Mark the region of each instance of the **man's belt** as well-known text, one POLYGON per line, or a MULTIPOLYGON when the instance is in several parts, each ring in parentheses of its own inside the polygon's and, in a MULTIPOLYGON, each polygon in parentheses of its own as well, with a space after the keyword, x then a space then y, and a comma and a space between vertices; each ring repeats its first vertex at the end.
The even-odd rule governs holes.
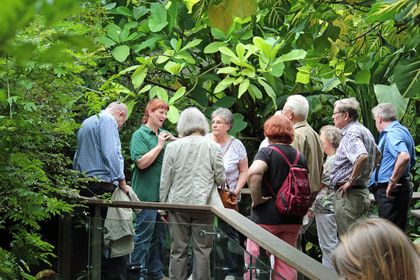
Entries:
MULTIPOLYGON (((350 189, 367 189, 367 187, 362 185, 352 185, 350 189)), ((337 190, 347 182, 342 182, 344 183, 340 183, 335 186, 334 189, 337 190)))

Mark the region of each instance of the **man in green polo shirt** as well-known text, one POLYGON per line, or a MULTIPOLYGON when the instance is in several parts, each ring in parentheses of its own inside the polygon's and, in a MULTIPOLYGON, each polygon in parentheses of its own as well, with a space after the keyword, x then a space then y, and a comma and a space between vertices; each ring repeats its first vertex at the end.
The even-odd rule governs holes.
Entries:
MULTIPOLYGON (((141 127, 133 133, 130 145, 130 150, 131 158, 135 164, 132 174, 132 187, 141 201, 154 202, 159 202, 160 179, 162 163, 166 141, 170 139, 172 135, 161 128, 166 119, 166 115, 169 107, 164 101, 157 99, 153 99, 147 104, 143 118, 141 127)), ((144 209, 136 216, 136 234, 134 240, 135 247, 131 257, 132 264, 140 267, 140 275, 146 279, 156 280, 167 279, 163 273, 163 245, 165 234, 165 226, 161 221, 161 217, 157 210, 148 209, 144 209)))

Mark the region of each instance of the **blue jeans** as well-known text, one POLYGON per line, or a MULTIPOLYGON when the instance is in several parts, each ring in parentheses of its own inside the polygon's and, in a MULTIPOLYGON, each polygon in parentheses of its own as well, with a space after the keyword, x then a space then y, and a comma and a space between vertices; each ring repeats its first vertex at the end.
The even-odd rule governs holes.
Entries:
POLYGON ((131 263, 140 266, 140 279, 149 279, 151 280, 160 279, 164 276, 163 269, 163 245, 166 229, 164 222, 160 222, 160 215, 157 210, 143 209, 136 217, 136 228, 135 230, 136 234, 134 238, 134 249, 131 255, 131 263))

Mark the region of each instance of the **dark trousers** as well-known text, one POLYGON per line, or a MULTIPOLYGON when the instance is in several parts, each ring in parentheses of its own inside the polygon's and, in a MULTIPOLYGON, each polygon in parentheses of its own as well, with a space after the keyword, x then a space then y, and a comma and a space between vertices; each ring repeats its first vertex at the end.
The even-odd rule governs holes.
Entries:
MULTIPOLYGON (((128 259, 129 255, 127 255, 115 258, 107 258, 103 252, 101 261, 102 263, 102 268, 101 279, 106 280, 123 280, 127 279, 127 273, 128 259)), ((80 195, 87 197, 99 196, 108 193, 112 194, 117 187, 111 183, 103 182, 89 182, 87 186, 80 191, 80 195)), ((107 212, 107 207, 101 207, 100 212, 102 220, 102 226, 106 218, 107 212)), ((95 214, 95 207, 90 206, 89 211, 92 218, 95 214)), ((84 246, 86 246, 86 251, 89 244, 86 239, 83 243, 85 243, 84 246)), ((84 237, 88 240, 88 235, 84 237)))
POLYGON ((405 232, 407 228, 407 221, 409 208, 411 201, 413 192, 412 188, 412 184, 408 178, 403 178, 397 183, 402 185, 396 187, 391 194, 395 199, 390 199, 386 197, 386 190, 389 183, 379 183, 376 190, 374 192, 374 196, 378 207, 378 211, 379 217, 386 219, 392 222, 405 232))

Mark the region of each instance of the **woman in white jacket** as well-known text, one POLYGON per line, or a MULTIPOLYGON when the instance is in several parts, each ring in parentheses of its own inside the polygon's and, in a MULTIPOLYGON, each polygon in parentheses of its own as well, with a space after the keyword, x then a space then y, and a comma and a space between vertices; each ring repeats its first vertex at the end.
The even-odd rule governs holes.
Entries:
MULTIPOLYGON (((225 174, 221 149, 218 145, 205 137, 209 130, 208 123, 204 115, 196 108, 192 107, 186 109, 182 112, 178 121, 177 128, 179 139, 167 145, 163 160, 160 190, 160 202, 179 204, 223 206, 217 191, 217 185, 221 185, 225 179, 225 174)), ((168 212, 169 229, 173 241, 171 247, 169 273, 170 279, 187 279, 187 266, 188 244, 192 238, 193 254, 193 270, 192 279, 203 280, 210 279, 210 255, 212 247, 212 236, 199 236, 202 230, 208 231, 213 221, 213 214, 200 212, 189 212, 172 211, 168 212)))

